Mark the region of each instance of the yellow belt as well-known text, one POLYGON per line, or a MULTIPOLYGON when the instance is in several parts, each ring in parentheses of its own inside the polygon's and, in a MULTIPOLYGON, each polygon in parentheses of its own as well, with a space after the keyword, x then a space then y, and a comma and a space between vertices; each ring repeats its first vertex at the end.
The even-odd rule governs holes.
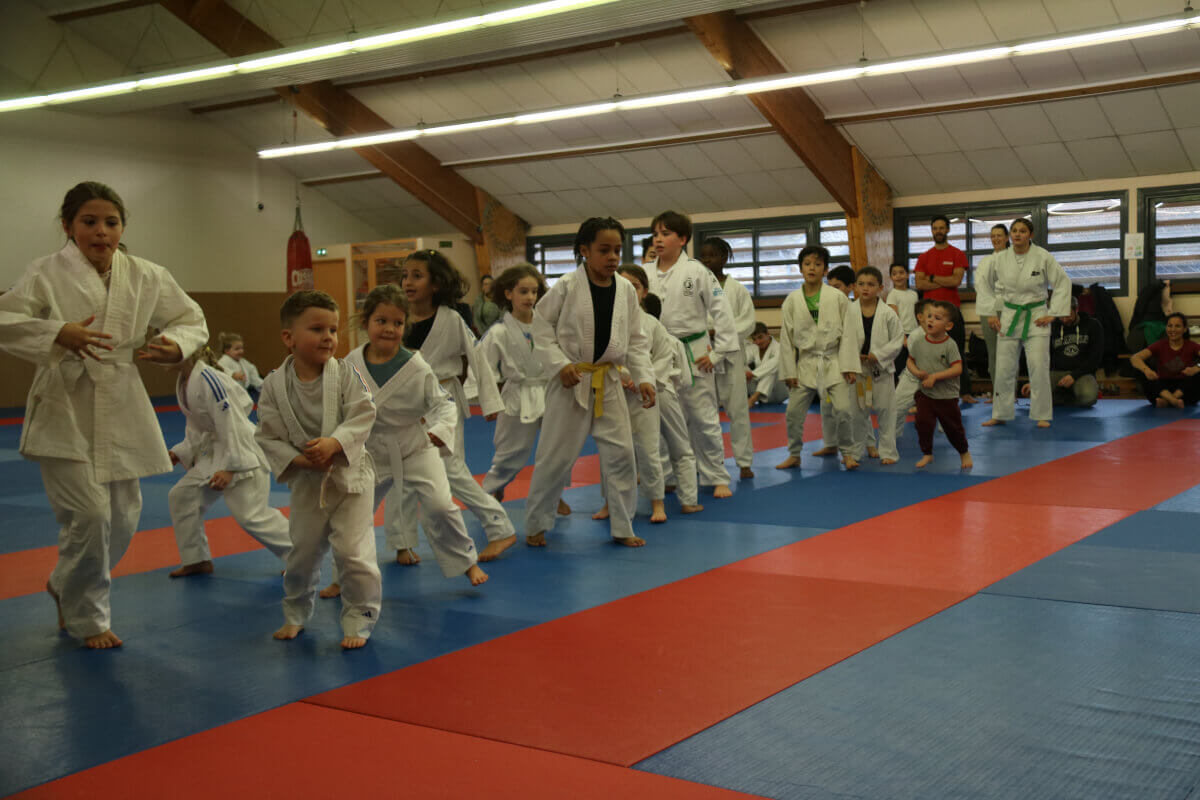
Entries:
POLYGON ((593 413, 594 419, 603 416, 603 403, 605 391, 605 382, 608 370, 613 365, 609 363, 602 363, 598 364, 587 362, 578 362, 573 365, 581 372, 592 373, 590 382, 595 398, 593 413))

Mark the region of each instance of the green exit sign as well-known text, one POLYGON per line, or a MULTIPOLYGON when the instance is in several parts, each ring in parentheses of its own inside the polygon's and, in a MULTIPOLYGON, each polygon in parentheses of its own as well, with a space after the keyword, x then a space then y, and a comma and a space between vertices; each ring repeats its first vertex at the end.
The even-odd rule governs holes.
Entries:
POLYGON ((439 241, 439 248, 443 249, 450 248, 454 245, 452 241, 439 241))
POLYGON ((316 255, 319 257, 325 256, 327 253, 327 248, 318 248, 316 251, 316 255))

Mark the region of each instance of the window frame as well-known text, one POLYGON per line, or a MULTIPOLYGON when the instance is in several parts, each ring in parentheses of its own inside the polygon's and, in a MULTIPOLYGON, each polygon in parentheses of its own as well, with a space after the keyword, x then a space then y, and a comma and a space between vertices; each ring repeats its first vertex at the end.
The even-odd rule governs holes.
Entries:
MULTIPOLYGON (((759 273, 759 239, 761 235, 784 230, 804 229, 806 234, 806 244, 820 244, 820 221, 833 219, 846 220, 845 214, 827 213, 812 215, 798 215, 709 222, 693 225, 693 256, 698 258, 699 250, 707 237, 731 234, 752 235, 754 242, 754 283, 750 289, 755 308, 780 307, 787 295, 761 295, 759 273)), ((831 258, 829 268, 850 263, 850 256, 831 258)), ((768 267, 786 262, 772 262, 768 267)))
MULTIPOLYGON (((1163 201, 1194 200, 1200 205, 1200 184, 1184 184, 1161 187, 1139 188, 1137 196, 1138 220, 1138 230, 1145 235, 1143 258, 1137 260, 1135 267, 1139 291, 1147 287, 1156 277, 1155 253, 1156 247, 1156 215, 1152 213, 1155 203, 1163 201)), ((1200 293, 1200 275, 1196 278, 1182 280, 1175 278, 1171 279, 1171 295, 1200 293)), ((1193 243, 1200 242, 1200 236, 1169 239, 1167 243, 1193 243)))
MULTIPOLYGON (((1119 234, 1117 245, 1120 255, 1120 287, 1108 290, 1113 297, 1129 296, 1130 276, 1127 261, 1123 256, 1124 245, 1123 238, 1128 229, 1130 205, 1128 189, 1117 189, 1112 191, 1001 200, 990 200, 985 202, 948 204, 937 206, 898 207, 894 209, 894 260, 908 265, 909 257, 908 229, 910 222, 942 214, 951 218, 989 217, 1008 210, 1026 207, 1031 212, 1036 231, 1033 241, 1053 254, 1065 251, 1101 249, 1105 242, 1082 242, 1049 246, 1045 243, 1048 231, 1048 205, 1100 199, 1121 198, 1119 234)), ((970 230, 968 226, 967 237, 968 272, 966 285, 958 288, 960 299, 971 301, 975 297, 970 230)))

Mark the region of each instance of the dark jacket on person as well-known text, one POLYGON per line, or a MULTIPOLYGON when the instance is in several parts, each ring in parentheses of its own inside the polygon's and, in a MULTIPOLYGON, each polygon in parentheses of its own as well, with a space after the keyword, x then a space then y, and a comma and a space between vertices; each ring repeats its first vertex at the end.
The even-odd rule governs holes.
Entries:
POLYGON ((1074 324, 1057 319, 1052 322, 1050 341, 1051 361, 1051 370, 1068 372, 1075 379, 1085 375, 1094 375, 1103 362, 1105 351, 1105 336, 1102 326, 1094 317, 1080 311, 1074 324))
MULTIPOLYGON (((1119 356, 1127 351, 1124 326, 1118 309, 1108 289, 1099 284, 1093 284, 1086 288, 1093 300, 1095 312, 1094 317, 1102 328, 1104 339, 1104 348, 1102 364, 1108 373, 1115 373, 1120 364, 1119 356)), ((1073 290, 1076 295, 1083 293, 1082 287, 1074 286, 1073 290)))

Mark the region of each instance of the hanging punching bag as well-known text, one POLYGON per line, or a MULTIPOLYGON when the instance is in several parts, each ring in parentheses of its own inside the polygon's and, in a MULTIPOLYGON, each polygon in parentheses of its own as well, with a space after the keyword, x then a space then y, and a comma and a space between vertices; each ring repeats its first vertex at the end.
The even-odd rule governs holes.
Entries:
POLYGON ((287 294, 302 290, 313 290, 314 282, 310 244, 303 230, 299 197, 297 199, 294 230, 288 241, 287 250, 287 294))

